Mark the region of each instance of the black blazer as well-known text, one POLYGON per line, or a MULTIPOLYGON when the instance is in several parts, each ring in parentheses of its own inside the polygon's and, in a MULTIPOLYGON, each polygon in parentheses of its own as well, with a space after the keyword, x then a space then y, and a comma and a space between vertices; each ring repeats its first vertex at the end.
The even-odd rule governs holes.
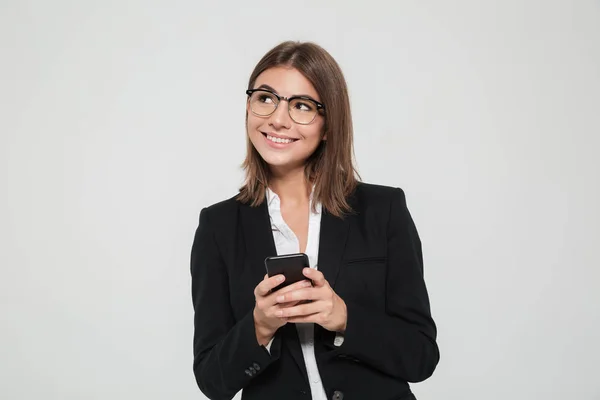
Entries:
MULTIPOLYGON (((361 183, 349 199, 355 213, 341 219, 322 210, 318 265, 331 286, 347 305, 348 318, 343 345, 334 346, 335 334, 315 324, 315 356, 328 399, 414 399, 407 382, 421 382, 432 374, 439 360, 439 352, 436 342, 436 326, 431 316, 428 296, 424 280, 420 238, 407 208, 404 192, 400 189, 361 183)), ((269 352, 257 342, 253 320, 254 288, 265 276, 264 258, 276 254, 266 201, 258 207, 251 207, 233 198, 202 209, 191 252, 192 295, 194 310, 194 356, 193 369, 199 388, 209 399, 230 399, 243 388, 242 399, 310 399, 310 388, 296 328, 291 322, 278 330, 269 352)))

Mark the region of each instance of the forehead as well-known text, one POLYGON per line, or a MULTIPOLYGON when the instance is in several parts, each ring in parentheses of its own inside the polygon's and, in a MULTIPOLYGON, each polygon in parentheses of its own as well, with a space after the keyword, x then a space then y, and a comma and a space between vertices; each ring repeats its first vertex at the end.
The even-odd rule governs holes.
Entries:
POLYGON ((280 95, 286 97, 297 95, 307 95, 318 101, 320 101, 318 94, 314 87, 306 77, 301 72, 294 68, 286 67, 273 67, 264 71, 258 76, 253 88, 257 88, 261 85, 265 84, 271 86, 280 95))

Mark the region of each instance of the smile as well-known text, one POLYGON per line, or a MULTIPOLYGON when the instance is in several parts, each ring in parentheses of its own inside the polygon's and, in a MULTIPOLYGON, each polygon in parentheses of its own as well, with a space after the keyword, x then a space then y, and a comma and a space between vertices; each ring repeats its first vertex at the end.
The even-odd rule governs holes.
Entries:
POLYGON ((289 144, 294 142, 298 140, 299 139, 282 138, 276 137, 263 133, 263 136, 269 141, 273 143, 280 144, 289 144))

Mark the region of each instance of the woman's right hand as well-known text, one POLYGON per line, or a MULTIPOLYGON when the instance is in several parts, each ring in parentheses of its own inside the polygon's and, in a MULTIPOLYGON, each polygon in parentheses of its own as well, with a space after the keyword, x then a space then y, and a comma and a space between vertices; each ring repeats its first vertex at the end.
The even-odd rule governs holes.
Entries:
POLYGON ((266 345, 271 339, 279 328, 287 323, 286 319, 275 315, 279 309, 295 306, 299 301, 278 304, 276 298, 281 295, 299 289, 311 286, 311 282, 307 280, 300 281, 280 289, 275 292, 271 291, 285 280, 284 275, 276 275, 272 277, 265 275, 264 279, 257 285, 254 291, 255 299, 255 307, 253 312, 256 336, 259 344, 266 345))

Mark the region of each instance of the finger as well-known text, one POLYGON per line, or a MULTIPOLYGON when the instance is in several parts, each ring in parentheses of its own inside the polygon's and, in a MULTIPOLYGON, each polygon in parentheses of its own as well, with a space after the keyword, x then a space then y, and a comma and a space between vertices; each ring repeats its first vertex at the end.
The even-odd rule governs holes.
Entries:
POLYGON ((297 305, 293 307, 285 308, 281 308, 275 312, 276 317, 287 318, 301 316, 305 316, 321 312, 325 305, 321 302, 312 302, 310 303, 305 303, 297 305))
POLYGON ((319 287, 324 286, 327 282, 322 272, 318 270, 311 268, 304 268, 303 271, 304 276, 312 280, 313 284, 317 287, 319 287))
POLYGON ((285 278, 283 274, 279 274, 272 277, 266 277, 256 286, 255 291, 255 295, 260 296, 267 296, 273 288, 284 282, 285 278))
POLYGON ((292 301, 294 302, 289 302, 277 305, 281 308, 286 308, 295 306, 301 302, 298 301, 292 301))
POLYGON ((286 318, 286 322, 291 323, 319 323, 319 313, 315 313, 310 315, 294 317, 286 318))
POLYGON ((280 289, 272 293, 276 295, 276 297, 289 292, 308 287, 312 286, 312 283, 308 280, 302 280, 297 282, 296 282, 280 289))
POLYGON ((316 288, 310 287, 304 287, 306 288, 301 288, 281 294, 278 293, 276 300, 277 303, 284 303, 288 302, 293 301, 314 300, 319 298, 319 292, 316 288))
POLYGON ((269 294, 266 299, 268 305, 275 305, 283 302, 278 302, 277 299, 283 294, 291 292, 300 289, 312 286, 311 282, 307 280, 303 280, 287 286, 269 294))

